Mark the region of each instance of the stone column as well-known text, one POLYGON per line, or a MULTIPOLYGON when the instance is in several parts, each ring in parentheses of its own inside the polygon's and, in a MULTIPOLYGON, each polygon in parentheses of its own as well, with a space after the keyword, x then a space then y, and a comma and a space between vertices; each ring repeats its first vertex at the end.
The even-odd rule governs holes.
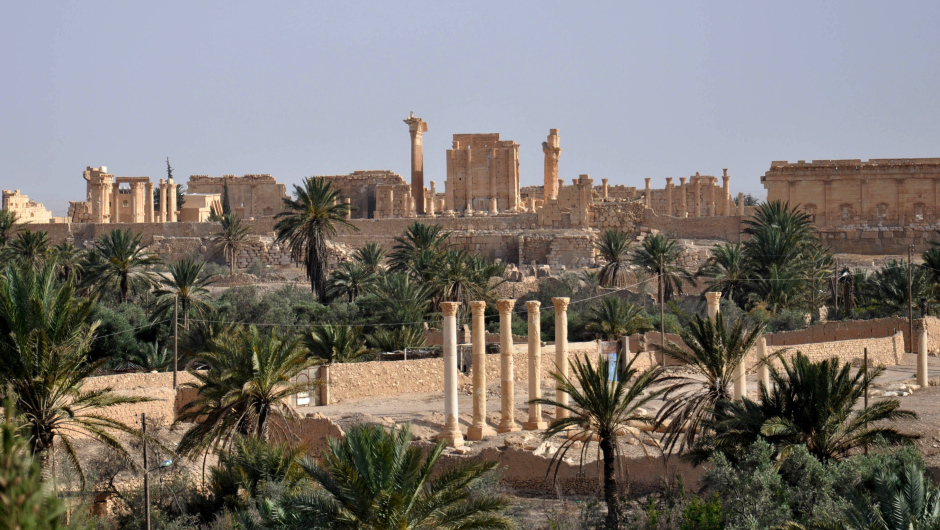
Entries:
POLYGON ((770 390, 770 374, 769 365, 767 364, 768 358, 766 340, 765 336, 761 336, 757 343, 757 349, 758 359, 761 361, 758 368, 759 379, 768 390, 770 390))
POLYGON ((666 177, 666 204, 664 213, 668 216, 673 216, 672 200, 673 202, 673 186, 671 177, 666 177))
POLYGON ((645 208, 652 208, 651 193, 651 178, 645 178, 645 208))
POLYGON ((146 195, 145 200, 145 222, 150 223, 154 223, 154 204, 153 183, 147 182, 145 187, 145 191, 146 195))
POLYGON ((701 177, 697 172, 695 177, 693 177, 694 183, 694 189, 695 193, 694 198, 695 203, 694 206, 694 217, 702 217, 701 204, 702 197, 701 194, 701 177))
POLYGON ((115 182, 111 185, 111 223, 120 223, 120 187, 119 183, 115 182))
POLYGON ((923 388, 928 387, 928 335, 926 321, 922 319, 918 324, 918 343, 917 374, 917 384, 923 388))
POLYGON ((557 199, 560 184, 556 186, 560 181, 558 180, 559 168, 559 160, 561 151, 560 144, 560 138, 558 134, 558 129, 550 129, 547 141, 542 144, 544 155, 544 182, 543 197, 546 202, 553 199, 557 199))
POLYGON ((491 436, 496 433, 486 423, 486 362, 484 314, 486 303, 482 301, 472 301, 469 303, 472 313, 472 371, 473 393, 473 417, 471 426, 467 433, 467 439, 474 441, 482 440, 486 436, 491 436))
POLYGON ((144 208, 142 192, 143 183, 137 182, 131 182, 130 205, 131 211, 130 218, 130 222, 138 223, 143 221, 144 208))
POLYGON ((427 215, 431 217, 435 216, 436 189, 436 185, 435 181, 430 181, 430 199, 428 203, 427 215))
POLYGON ((168 196, 167 200, 168 208, 167 212, 168 222, 177 222, 177 186, 172 179, 169 179, 167 183, 168 189, 168 196))
POLYGON ((731 213, 728 207, 729 202, 730 198, 730 177, 727 173, 727 167, 723 171, 722 182, 723 180, 723 190, 722 201, 724 206, 723 208, 722 215, 726 216, 731 215, 731 213))
MULTIPOLYGON (((556 297, 552 299, 555 310, 555 336, 556 372, 563 377, 567 378, 568 374, 568 340, 567 309, 570 299, 566 297, 556 297)), ((558 383, 556 381, 556 402, 566 406, 569 402, 569 398, 568 394, 560 390, 558 383)), ((555 420, 558 420, 569 416, 569 411, 556 406, 555 420)))
POLYGON ((717 215, 716 208, 716 197, 717 179, 713 177, 709 177, 709 217, 713 217, 717 215))
POLYGON ((706 292, 705 294, 707 305, 707 313, 708 317, 712 322, 716 321, 719 310, 719 302, 722 295, 721 292, 706 292))
POLYGON ((744 216, 744 193, 739 191, 738 195, 737 214, 740 218, 744 216))
POLYGON ((352 209, 351 198, 347 197, 343 199, 346 206, 346 210, 345 217, 347 220, 352 218, 352 209))
MULTIPOLYGON (((528 323, 528 397, 529 401, 541 398, 541 350, 540 327, 540 301, 527 301, 526 304, 528 323)), ((547 428, 547 422, 542 420, 541 405, 529 403, 529 420, 523 423, 523 430, 538 430, 547 428)))
POLYGON ((497 200, 494 196, 489 199, 489 214, 491 215, 495 215, 498 211, 497 200))
MULTIPOLYGON (((559 179, 561 178, 557 179, 558 186, 557 187, 557 188, 560 193, 561 188, 563 188, 564 179, 559 179)), ((557 199, 557 196, 556 197, 557 199)))
POLYGON ((416 210, 418 214, 425 214, 424 176, 423 171, 423 133, 428 130, 427 125, 421 118, 414 117, 413 112, 407 119, 403 120, 408 125, 411 138, 411 190, 415 205, 416 210))
POLYGON ((688 217, 687 193, 686 184, 686 177, 680 177, 680 217, 684 218, 688 217))
POLYGON ((501 299, 496 302, 500 317, 500 358, 501 364, 500 369, 501 420, 497 429, 497 433, 511 432, 520 430, 514 419, 514 379, 513 366, 514 349, 511 325, 512 313, 516 300, 512 299, 501 299))
POLYGON ((160 178, 160 205, 159 222, 163 223, 167 222, 168 218, 167 213, 167 192, 166 183, 165 179, 160 178))
POLYGON ((459 426, 458 415, 457 382, 458 378, 457 363, 457 340, 456 319, 459 303, 455 302, 443 302, 440 304, 443 314, 443 352, 444 374, 444 414, 445 418, 442 431, 438 434, 437 439, 446 441, 453 446, 463 446, 463 436, 459 426))
POLYGON ((609 197, 609 179, 607 178, 603 178, 602 181, 602 193, 603 199, 607 200, 609 197))

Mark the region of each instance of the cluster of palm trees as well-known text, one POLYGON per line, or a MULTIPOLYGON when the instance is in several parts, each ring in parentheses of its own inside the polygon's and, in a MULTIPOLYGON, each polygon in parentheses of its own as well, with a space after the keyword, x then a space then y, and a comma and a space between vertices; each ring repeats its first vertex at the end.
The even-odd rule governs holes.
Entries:
MULTIPOLYGON (((687 329, 680 330, 683 346, 671 343, 659 350, 686 366, 682 371, 670 372, 658 366, 642 372, 633 368, 634 356, 616 379, 612 377, 617 368, 602 357, 597 364, 580 358, 571 362, 570 375, 552 374, 561 389, 571 397, 568 405, 552 399, 540 399, 535 402, 568 410, 568 417, 553 421, 544 435, 567 434, 552 464, 557 466, 578 441, 597 440, 603 465, 604 497, 608 508, 606 528, 618 528, 620 516, 619 489, 628 470, 620 468, 619 439, 626 437, 640 438, 641 444, 658 446, 665 458, 681 454, 701 463, 717 452, 737 458, 759 438, 768 442, 783 459, 798 444, 821 461, 840 460, 875 442, 897 444, 909 443, 914 437, 891 428, 888 421, 916 417, 911 411, 902 410, 897 400, 888 399, 869 404, 860 404, 870 383, 884 371, 880 368, 859 367, 853 374, 851 365, 832 359, 813 362, 798 352, 786 358, 782 353, 775 358, 780 367, 770 365, 771 387, 760 386, 758 400, 733 401, 731 389, 735 370, 764 331, 761 325, 747 330, 742 321, 726 322, 720 314, 715 321, 696 315, 687 329), (648 416, 642 408, 658 398, 665 402, 656 417, 648 416), (650 431, 664 431, 661 442, 651 436, 650 431)), ((589 448, 581 445, 582 457, 589 448)))

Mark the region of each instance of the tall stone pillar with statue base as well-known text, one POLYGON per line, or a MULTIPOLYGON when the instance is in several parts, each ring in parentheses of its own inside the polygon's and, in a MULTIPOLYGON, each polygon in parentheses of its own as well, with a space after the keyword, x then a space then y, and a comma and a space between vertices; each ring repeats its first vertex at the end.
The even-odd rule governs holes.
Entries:
MULTIPOLYGON (((555 310, 555 351, 556 355, 555 364, 556 365, 555 372, 564 378, 568 377, 568 341, 567 308, 571 299, 564 297, 556 297, 552 299, 555 310)), ((569 405, 569 395, 561 390, 556 380, 556 392, 555 401, 562 405, 569 405)), ((556 407, 555 415, 555 419, 559 420, 569 416, 569 411, 561 407, 556 407)))
POLYGON ((494 435, 495 431, 486 424, 486 362, 484 314, 486 305, 485 301, 470 301, 472 316, 472 353, 473 411, 472 423, 467 432, 467 439, 473 441, 481 440, 485 437, 494 435))
POLYGON ((673 201, 673 186, 671 177, 666 177, 666 194, 665 215, 669 216, 673 216, 673 209, 672 205, 673 201))
POLYGON ((731 215, 731 211, 729 207, 730 201, 730 177, 727 172, 729 171, 726 167, 723 171, 722 182, 723 180, 722 189, 723 191, 722 196, 722 200, 723 208, 722 215, 726 216, 731 215))
POLYGON ((168 221, 167 212, 167 190, 166 183, 165 179, 161 178, 159 182, 160 198, 159 211, 158 222, 164 223, 168 221))
POLYGON ((559 190, 558 187, 559 161, 561 150, 558 129, 551 129, 546 141, 542 144, 544 156, 544 183, 543 196, 546 203, 551 200, 557 199, 559 190))
POLYGON ((547 428, 547 423, 542 418, 541 405, 530 402, 541 398, 541 349, 540 326, 540 301, 528 301, 526 304, 528 324, 528 384, 529 416, 528 421, 523 423, 523 430, 539 430, 547 428))
POLYGON ((411 138, 411 191, 417 215, 425 215, 426 209, 424 187, 423 158, 423 135, 428 129, 426 122, 420 118, 416 117, 411 112, 411 116, 403 121, 408 125, 411 138))
POLYGON ((167 183, 168 189, 168 199, 167 222, 173 223, 177 222, 177 213, 178 209, 177 200, 177 186, 172 179, 169 179, 167 183))
POLYGON ((435 439, 445 441, 454 447, 463 445, 464 439, 459 425, 458 416, 457 382, 458 378, 457 361, 457 340, 456 315, 460 304, 456 302, 442 302, 440 306, 443 314, 443 352, 444 374, 444 424, 442 430, 435 439))
POLYGON ((680 177, 680 213, 679 217, 684 218, 688 218, 688 207, 687 198, 686 177, 680 177))
POLYGON ((517 300, 511 299, 501 299, 496 302, 500 318, 500 352, 501 420, 496 432, 501 433, 512 432, 520 430, 514 419, 514 406, 513 341, 511 325, 512 319, 512 312, 517 300))

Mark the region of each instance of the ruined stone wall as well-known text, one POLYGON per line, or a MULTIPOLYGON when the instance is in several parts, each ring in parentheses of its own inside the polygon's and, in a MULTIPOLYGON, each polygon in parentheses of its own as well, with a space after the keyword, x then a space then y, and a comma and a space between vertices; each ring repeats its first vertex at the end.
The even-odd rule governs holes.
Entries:
POLYGON ((376 186, 376 208, 374 214, 375 219, 404 218, 412 218, 416 217, 414 201, 412 194, 412 186, 405 184, 380 184, 376 186))
POLYGON ((874 159, 863 161, 859 159, 799 161, 795 163, 784 161, 774 161, 761 180, 768 192, 768 201, 780 200, 798 205, 812 217, 817 226, 826 228, 933 226, 940 221, 940 158, 918 158, 914 159, 874 159))
POLYGON ((283 199, 287 198, 286 185, 278 183, 272 175, 264 174, 256 175, 250 174, 240 177, 233 175, 225 175, 221 177, 212 177, 204 175, 192 175, 189 180, 187 192, 197 194, 223 194, 225 185, 228 184, 229 202, 235 215, 243 219, 266 217, 272 217, 283 210, 283 199))
MULTIPOLYGON (((790 359, 799 352, 808 357, 810 361, 817 362, 834 357, 838 358, 842 363, 850 363, 854 366, 862 366, 864 357, 864 349, 868 349, 868 361, 871 366, 893 366, 899 363, 904 352, 904 337, 900 331, 892 336, 880 338, 868 338, 786 346, 767 346, 768 355, 773 355, 783 350, 783 358, 790 359)), ((748 353, 746 363, 748 370, 752 372, 756 371, 760 361, 755 347, 748 353)), ((772 361, 773 366, 780 367, 780 359, 772 361)))
POLYGON ((447 175, 445 183, 446 202, 445 206, 446 210, 461 212, 466 210, 491 212, 511 210, 515 211, 520 206, 519 193, 520 184, 519 163, 519 146, 516 142, 500 140, 498 132, 486 134, 454 134, 453 139, 453 148, 446 151, 447 175))
POLYGON ((735 216, 705 217, 699 218, 681 218, 670 216, 659 215, 648 209, 643 214, 642 226, 657 230, 670 238, 679 239, 683 238, 692 239, 718 239, 735 242, 741 241, 742 218, 735 216))
POLYGON ((13 212, 18 218, 21 223, 50 223, 52 220, 52 213, 41 204, 30 200, 28 196, 20 193, 20 190, 2 190, 2 210, 13 212))
POLYGON ((344 197, 350 198, 351 204, 354 208, 351 213, 352 219, 371 219, 376 217, 377 202, 376 185, 408 185, 402 176, 387 170, 368 170, 366 171, 355 171, 347 175, 329 175, 317 176, 330 182, 334 188, 340 189, 344 197))
MULTIPOLYGON (((142 396, 152 398, 149 402, 115 406, 104 409, 103 415, 132 426, 140 423, 140 413, 146 413, 148 417, 167 425, 174 422, 179 405, 177 401, 177 391, 172 388, 172 372, 162 372, 158 373, 139 373, 102 376, 87 378, 82 387, 82 391, 92 391, 110 387, 120 396, 142 396)), ((178 374, 178 384, 191 383, 197 380, 188 373, 181 370, 178 374)))
POLYGON ((636 230, 638 221, 643 220, 645 207, 642 202, 634 199, 626 200, 595 202, 592 206, 592 219, 591 226, 600 230, 611 228, 617 228, 629 232, 636 230))

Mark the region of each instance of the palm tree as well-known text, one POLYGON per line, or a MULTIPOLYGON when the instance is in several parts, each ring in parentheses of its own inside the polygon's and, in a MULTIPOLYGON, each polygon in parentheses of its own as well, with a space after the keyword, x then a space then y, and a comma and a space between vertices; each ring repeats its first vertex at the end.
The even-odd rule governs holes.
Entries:
POLYGON ((195 423, 184 435, 178 445, 180 454, 193 455, 212 449, 218 451, 228 445, 236 434, 268 439, 275 433, 286 437, 289 433, 288 422, 296 418, 296 414, 287 403, 291 395, 312 390, 318 381, 294 382, 296 376, 314 364, 297 338, 289 336, 280 338, 276 329, 262 335, 254 325, 246 329, 220 336, 208 344, 208 351, 201 354, 198 360, 205 370, 189 369, 196 382, 183 385, 197 390, 197 398, 183 407, 177 421, 195 423))
POLYGON ((369 293, 357 302, 370 308, 381 324, 397 324, 422 322, 426 319, 430 306, 430 301, 433 294, 429 284, 414 280, 406 274, 390 272, 381 276, 369 293))
POLYGON ((601 286, 622 288, 627 286, 632 274, 629 268, 630 262, 629 255, 630 235, 618 228, 608 228, 602 233, 599 241, 595 242, 595 247, 606 262, 599 274, 599 278, 601 286))
POLYGON ((426 336, 423 328, 417 325, 403 325, 401 326, 389 326, 376 328, 368 337, 368 341, 375 351, 380 352, 391 352, 424 347, 426 342, 426 336))
POLYGON ((892 260, 886 262, 883 268, 873 274, 869 283, 870 297, 875 304, 893 313, 907 312, 909 300, 908 293, 908 282, 910 277, 913 300, 916 301, 922 298, 932 299, 929 271, 923 267, 912 267, 910 276, 908 273, 908 262, 904 260, 892 260))
POLYGON ((43 231, 34 232, 30 230, 25 230, 18 233, 14 239, 10 240, 7 246, 3 249, 7 260, 21 266, 28 267, 39 267, 49 258, 50 248, 47 233, 43 231))
POLYGON ((394 246, 389 257, 390 269, 397 272, 407 272, 414 263, 418 262, 419 255, 426 250, 434 254, 440 254, 451 246, 445 242, 449 236, 450 232, 443 232, 441 225, 427 225, 416 221, 407 228, 403 236, 396 237, 394 246))
POLYGON ((696 281, 692 273, 678 263, 682 252, 677 246, 676 241, 672 240, 661 234, 657 234, 645 239, 632 258, 634 264, 638 266, 651 275, 657 275, 657 287, 662 291, 665 302, 671 300, 674 296, 683 294, 683 281, 695 285, 696 281))
POLYGON ((145 370, 150 371, 161 371, 167 367, 173 359, 166 347, 161 347, 157 341, 150 343, 145 343, 141 344, 138 351, 133 353, 127 360, 145 370))
POLYGON ((220 231, 212 234, 211 239, 218 252, 222 252, 229 264, 230 270, 230 275, 234 275, 238 251, 245 247, 250 231, 250 227, 244 225, 242 220, 229 213, 221 216, 219 220, 220 224, 220 231))
POLYGON ((717 408, 714 423, 715 435, 707 439, 705 446, 724 452, 748 445, 762 437, 775 446, 784 456, 797 445, 804 445, 810 453, 822 460, 843 459, 855 450, 880 441, 896 444, 909 443, 913 438, 883 424, 887 421, 917 417, 913 412, 901 410, 899 400, 882 400, 861 408, 857 407, 871 382, 885 371, 883 367, 865 369, 861 366, 853 376, 850 363, 841 364, 836 357, 815 362, 798 352, 791 360, 782 360, 783 371, 771 368, 772 389, 761 385, 759 403, 748 400, 723 404, 717 408))
POLYGON ((78 298, 71 281, 59 284, 53 266, 47 264, 38 269, 8 268, 4 277, 0 277, 0 388, 11 389, 17 409, 24 419, 24 437, 28 440, 31 451, 45 462, 50 462, 49 453, 57 441, 63 445, 67 457, 84 481, 84 474, 73 443, 76 437, 90 437, 128 456, 123 444, 115 437, 113 430, 139 436, 139 432, 119 421, 102 415, 102 410, 112 406, 150 401, 150 398, 118 396, 109 387, 84 391, 81 386, 107 361, 90 362, 87 353, 94 339, 98 322, 90 323, 94 300, 78 298))
POLYGON ((0 248, 5 247, 14 234, 20 230, 23 224, 19 221, 19 217, 17 213, 6 210, 0 210, 0 248))
POLYGON ((723 296, 742 306, 745 300, 748 276, 748 264, 743 253, 743 246, 739 243, 721 243, 712 247, 709 258, 700 268, 695 276, 710 278, 711 280, 705 292, 721 292, 723 296))
POLYGON ((77 279, 81 274, 83 270, 84 252, 77 249, 70 243, 64 242, 54 246, 50 250, 50 260, 55 266, 58 272, 60 279, 64 281, 68 279, 77 279))
POLYGON ((219 464, 210 469, 209 489, 218 503, 229 508, 244 509, 251 500, 261 498, 266 492, 264 485, 278 484, 285 486, 290 491, 300 484, 305 475, 300 465, 300 461, 305 452, 303 447, 268 442, 256 438, 246 437, 238 437, 232 444, 231 450, 219 455, 219 464))
POLYGON ((474 300, 489 300, 491 296, 491 278, 500 276, 505 271, 505 266, 488 263, 484 258, 471 255, 464 251, 451 249, 442 254, 434 279, 438 299, 442 301, 456 301, 465 304, 474 300))
POLYGON ((311 357, 329 364, 338 363, 354 362, 371 353, 371 350, 366 347, 362 328, 339 325, 323 325, 304 336, 304 342, 309 352, 311 357))
POLYGON ((357 231, 359 230, 346 219, 351 207, 341 200, 341 192, 333 187, 328 180, 316 177, 309 177, 304 180, 304 186, 294 185, 294 199, 284 199, 284 211, 277 214, 276 218, 280 219, 275 226, 278 244, 286 242, 295 262, 303 263, 314 294, 319 302, 326 301, 326 267, 327 253, 326 242, 328 238, 336 235, 338 226, 343 226, 357 231))
POLYGON ((338 268, 330 273, 327 283, 326 291, 328 298, 333 299, 344 297, 351 303, 373 285, 376 280, 376 274, 367 266, 357 261, 347 261, 340 264, 338 268))
MULTIPOLYGON (((617 476, 620 475, 622 485, 626 483, 626 469, 620 467, 620 450, 619 437, 628 436, 636 439, 645 450, 644 441, 659 445, 648 431, 632 428, 630 424, 653 425, 653 420, 640 409, 661 396, 664 390, 652 388, 662 375, 662 368, 656 368, 640 373, 633 366, 636 356, 630 360, 618 381, 611 381, 615 368, 604 355, 596 367, 589 359, 576 358, 570 362, 571 377, 552 372, 558 389, 570 396, 571 404, 563 404, 547 397, 530 401, 568 411, 570 416, 554 420, 544 433, 545 440, 561 433, 567 435, 552 460, 549 469, 554 465, 556 480, 559 467, 568 452, 579 442, 598 441, 603 462, 604 495, 607 506, 606 526, 610 529, 619 529, 619 516, 617 476)), ((582 443, 581 450, 582 463, 588 449, 588 443, 582 443)))
POLYGON ((662 379, 670 384, 663 397, 665 404, 660 410, 656 420, 665 423, 668 419, 668 428, 663 440, 668 453, 672 453, 678 444, 682 451, 694 448, 698 434, 707 432, 712 413, 719 402, 732 398, 731 387, 736 367, 742 362, 763 332, 763 324, 749 331, 745 329, 743 318, 731 326, 727 326, 720 312, 715 321, 695 315, 687 328, 679 329, 679 334, 687 349, 670 341, 664 348, 657 345, 653 347, 685 365, 693 373, 680 373, 662 379))
POLYGON ((475 487, 486 474, 496 466, 496 462, 464 461, 442 471, 436 468, 445 447, 441 444, 434 445, 427 453, 413 444, 409 425, 386 432, 383 428, 367 425, 357 425, 341 440, 329 439, 329 449, 320 464, 306 457, 301 464, 308 475, 319 487, 309 492, 288 497, 284 505, 272 508, 272 503, 268 504, 266 527, 273 528, 389 529, 404 528, 415 530, 448 529, 512 529, 512 522, 498 514, 509 505, 505 500, 474 491, 475 487))
POLYGON ((199 316, 205 315, 211 307, 207 300, 209 293, 207 287, 215 281, 214 275, 206 273, 204 269, 205 263, 201 261, 186 258, 174 263, 169 266, 169 276, 164 275, 160 279, 159 287, 153 292, 157 298, 157 305, 153 314, 154 321, 170 318, 178 301, 180 311, 183 317, 183 327, 188 331, 190 315, 199 316))
POLYGON ((379 274, 385 270, 382 264, 387 252, 375 242, 368 242, 363 247, 356 249, 353 255, 353 259, 364 266, 374 274, 379 274))
POLYGON ((96 242, 89 261, 88 275, 90 282, 100 289, 110 287, 117 283, 122 302, 128 302, 128 295, 132 282, 139 281, 149 287, 154 282, 155 276, 148 268, 159 263, 159 258, 149 252, 146 247, 141 245, 141 234, 133 235, 130 229, 122 230, 116 229, 101 236, 96 242))
POLYGON ((763 203, 758 206, 752 218, 745 220, 743 233, 749 236, 743 245, 745 256, 752 263, 757 274, 773 265, 782 268, 802 267, 803 254, 807 247, 818 245, 818 237, 810 216, 797 207, 790 207, 788 202, 775 201, 767 203, 763 203))
POLYGON ((601 303, 591 308, 587 318, 588 322, 586 329, 592 332, 599 338, 607 340, 616 340, 626 335, 630 335, 650 331, 652 327, 642 309, 634 304, 616 297, 607 297, 602 299, 601 303))

